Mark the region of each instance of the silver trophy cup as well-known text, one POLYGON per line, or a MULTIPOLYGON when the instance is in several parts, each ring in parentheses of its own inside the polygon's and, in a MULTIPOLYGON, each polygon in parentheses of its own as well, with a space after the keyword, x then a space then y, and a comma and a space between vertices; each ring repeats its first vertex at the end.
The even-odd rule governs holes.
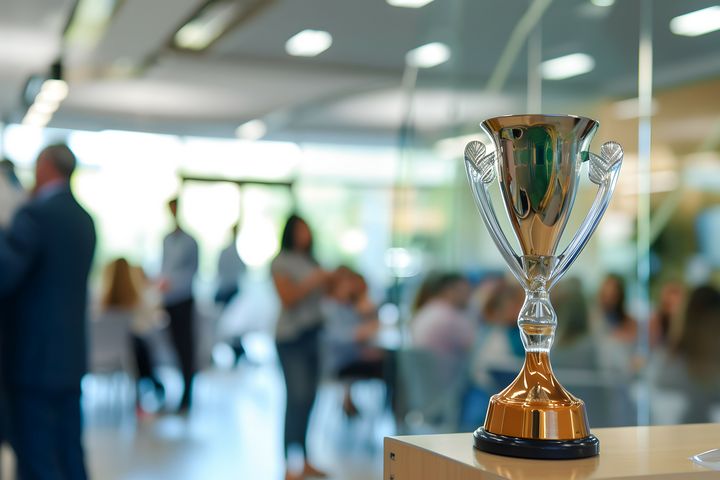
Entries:
POLYGON ((549 299, 549 291, 582 251, 607 208, 617 180, 623 156, 622 148, 615 142, 603 143, 598 156, 587 150, 599 123, 591 119, 567 115, 513 115, 488 119, 480 125, 494 142, 490 149, 480 141, 471 141, 465 148, 465 167, 474 197, 489 233, 513 274, 525 289, 526 299, 517 320, 526 353, 525 363, 518 377, 505 389, 491 398, 485 422, 474 434, 475 446, 480 450, 510 456, 547 459, 588 457, 599 454, 599 441, 590 432, 584 403, 562 387, 552 372, 549 356, 558 320, 549 299), (578 190, 582 165, 589 162, 589 178, 598 188, 595 200, 586 218, 564 251, 558 254, 557 250, 578 190), (503 203, 521 250, 520 254, 515 252, 499 225, 487 188, 498 178, 503 203))

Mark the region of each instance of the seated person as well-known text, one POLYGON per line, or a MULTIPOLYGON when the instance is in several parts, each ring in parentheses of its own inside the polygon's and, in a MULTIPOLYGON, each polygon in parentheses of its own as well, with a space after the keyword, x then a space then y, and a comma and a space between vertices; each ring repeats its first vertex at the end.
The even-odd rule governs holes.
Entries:
POLYGON ((362 276, 345 267, 340 267, 332 275, 326 297, 323 301, 322 308, 326 322, 325 331, 326 359, 329 372, 341 379, 350 379, 345 385, 343 409, 348 416, 357 415, 358 411, 352 401, 350 390, 352 380, 360 378, 383 378, 383 358, 382 351, 370 345, 371 340, 376 336, 379 326, 375 308, 367 295, 367 286, 362 276))
POLYGON ((517 375, 524 362, 525 352, 517 323, 519 314, 524 302, 525 296, 523 289, 513 280, 501 279, 488 285, 482 296, 480 308, 483 334, 478 340, 475 346, 472 365, 472 375, 476 384, 485 388, 490 392, 494 392, 508 385, 517 375))
MULTIPOLYGON (((159 401, 164 402, 165 388, 155 373, 152 347, 147 336, 153 331, 164 327, 167 323, 167 315, 161 307, 161 297, 158 290, 148 280, 141 268, 132 266, 123 258, 118 258, 105 267, 101 288, 102 293, 95 321, 127 320, 130 328, 129 339, 134 358, 138 387, 145 381, 149 381, 159 401)), ((145 414, 140 401, 141 388, 137 388, 137 413, 141 416, 145 414)))
POLYGON ((464 358, 470 351, 474 343, 476 334, 476 327, 466 312, 471 292, 470 283, 461 275, 457 273, 445 273, 437 275, 430 275, 421 288, 415 306, 415 315, 411 322, 410 327, 413 344, 417 347, 426 349, 439 356, 464 358))
POLYGON ((683 394, 687 403, 681 423, 705 423, 713 421, 713 411, 720 402, 720 350, 717 345, 720 332, 720 291, 711 285, 702 285, 691 291, 683 312, 684 322, 679 337, 671 345, 667 352, 657 360, 657 364, 652 366, 650 376, 655 386, 663 390, 674 390, 683 394))

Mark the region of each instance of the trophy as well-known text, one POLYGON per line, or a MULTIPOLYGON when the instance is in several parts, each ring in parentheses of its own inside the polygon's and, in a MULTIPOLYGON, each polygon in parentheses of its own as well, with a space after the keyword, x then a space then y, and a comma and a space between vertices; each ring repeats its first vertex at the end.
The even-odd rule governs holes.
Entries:
POLYGON ((590 431, 584 403, 563 388, 553 374, 549 356, 558 319, 548 297, 550 290, 581 252, 606 210, 617 180, 623 156, 622 146, 614 142, 603 143, 599 156, 588 151, 589 144, 599 124, 592 119, 567 115, 527 115, 492 117, 480 125, 492 139, 495 150, 488 153, 483 142, 472 141, 465 148, 465 168, 475 200, 488 231, 514 276, 523 286, 526 296, 518 318, 518 324, 526 354, 521 372, 509 386, 491 398, 484 425, 474 433, 474 445, 479 450, 507 456, 543 459, 569 459, 593 456, 599 454, 599 441, 590 431), (599 187, 593 204, 577 232, 561 254, 556 252, 576 196, 582 164, 587 161, 589 165, 589 179, 599 187), (522 253, 517 254, 502 231, 490 198, 489 186, 498 177, 504 206, 522 253))

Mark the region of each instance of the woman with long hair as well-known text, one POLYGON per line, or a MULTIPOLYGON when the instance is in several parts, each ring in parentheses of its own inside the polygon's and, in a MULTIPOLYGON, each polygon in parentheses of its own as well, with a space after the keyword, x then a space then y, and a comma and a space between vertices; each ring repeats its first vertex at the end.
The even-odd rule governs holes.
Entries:
MULTIPOLYGON (((163 314, 157 305, 152 305, 140 283, 146 280, 140 269, 135 269, 123 258, 118 258, 107 265, 104 272, 103 281, 103 288, 100 300, 100 315, 130 315, 129 323, 130 329, 130 339, 136 367, 137 381, 149 380, 152 384, 158 397, 164 399, 165 388, 154 373, 152 357, 149 346, 143 337, 151 330, 155 328, 161 323, 163 314)), ((142 411, 138 400, 138 413, 142 411)))
POLYGON ((625 291, 626 287, 624 279, 620 275, 614 274, 608 274, 602 283, 599 290, 598 299, 601 314, 605 329, 608 329, 613 338, 621 343, 633 344, 637 335, 637 325, 635 319, 626 311, 626 296, 625 291))
POLYGON ((315 468, 307 459, 306 439, 309 420, 319 382, 320 372, 319 342, 322 325, 321 300, 330 275, 319 266, 312 252, 312 233, 306 222, 297 215, 291 215, 288 219, 282 234, 281 249, 271 264, 272 278, 282 306, 276 332, 276 345, 287 388, 287 405, 285 419, 285 448, 286 456, 291 445, 299 445, 305 458, 303 472, 291 472, 288 467, 286 474, 288 480, 300 479, 308 476, 325 477, 324 473, 315 468))

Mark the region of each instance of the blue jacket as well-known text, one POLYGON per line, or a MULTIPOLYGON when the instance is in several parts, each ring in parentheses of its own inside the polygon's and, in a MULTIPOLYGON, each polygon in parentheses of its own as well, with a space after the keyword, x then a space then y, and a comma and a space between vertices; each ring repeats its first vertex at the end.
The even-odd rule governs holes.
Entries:
POLYGON ((35 198, 17 212, 9 230, 0 236, 0 296, 5 299, 0 317, 4 323, 3 342, 3 375, 8 385, 38 389, 79 389, 81 379, 87 368, 87 313, 88 279, 96 243, 94 224, 87 212, 77 202, 66 186, 43 198, 35 198))

